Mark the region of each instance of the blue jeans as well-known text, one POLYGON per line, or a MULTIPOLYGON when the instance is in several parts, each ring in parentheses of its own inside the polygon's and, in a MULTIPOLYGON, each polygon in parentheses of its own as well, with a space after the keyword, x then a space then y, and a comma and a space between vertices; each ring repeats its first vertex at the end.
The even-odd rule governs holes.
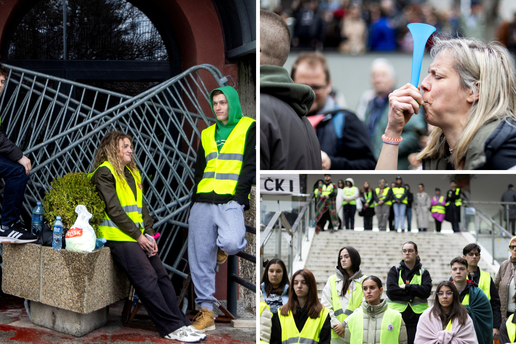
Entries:
POLYGON ((407 227, 407 229, 410 233, 411 229, 412 212, 412 208, 406 208, 407 227))
POLYGON ((405 228, 405 218, 406 204, 402 203, 393 203, 393 208, 395 216, 394 224, 395 224, 394 228, 397 230, 400 228, 399 224, 401 221, 401 229, 404 230, 405 228))
POLYGON ((25 172, 25 168, 20 164, 12 161, 0 155, 0 177, 4 178, 5 182, 2 207, 1 224, 5 226, 9 226, 14 222, 18 221, 20 216, 25 190, 29 177, 25 172))

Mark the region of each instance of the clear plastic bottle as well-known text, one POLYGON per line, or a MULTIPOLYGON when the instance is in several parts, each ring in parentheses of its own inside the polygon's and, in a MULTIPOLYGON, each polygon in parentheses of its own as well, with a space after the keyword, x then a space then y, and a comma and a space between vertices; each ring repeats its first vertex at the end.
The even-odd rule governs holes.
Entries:
MULTIPOLYGON (((155 243, 155 239, 151 236, 147 234, 145 234, 145 237, 153 244, 155 243)), ((146 253, 148 257, 149 255, 149 258, 152 253, 151 251, 147 251, 146 253)))
POLYGON ((37 202, 37 204, 35 208, 34 206, 32 213, 31 230, 31 234, 36 236, 40 236, 41 234, 42 229, 43 219, 44 210, 41 202, 37 202))
POLYGON ((55 222, 53 226, 53 236, 52 245, 53 249, 62 249, 63 231, 63 224, 60 216, 57 216, 55 222))
POLYGON ((103 247, 104 245, 107 241, 105 238, 98 238, 97 237, 96 242, 95 250, 103 247))

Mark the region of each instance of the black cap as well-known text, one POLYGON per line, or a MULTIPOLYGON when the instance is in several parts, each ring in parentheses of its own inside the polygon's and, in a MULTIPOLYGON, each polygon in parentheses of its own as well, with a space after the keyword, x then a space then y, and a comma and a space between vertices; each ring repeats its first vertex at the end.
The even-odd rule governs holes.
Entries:
POLYGON ((438 187, 435 188, 436 192, 438 189, 440 192, 440 188, 438 187))
POLYGON ((396 179, 402 179, 401 176, 397 176, 396 179))

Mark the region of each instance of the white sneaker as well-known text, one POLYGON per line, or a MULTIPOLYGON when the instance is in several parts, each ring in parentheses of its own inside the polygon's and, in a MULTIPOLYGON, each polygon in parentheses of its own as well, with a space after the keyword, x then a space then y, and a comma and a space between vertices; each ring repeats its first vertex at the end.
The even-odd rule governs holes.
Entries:
POLYGON ((183 342, 192 343, 196 343, 201 341, 200 337, 188 334, 185 330, 184 326, 165 336, 164 338, 183 342))
POLYGON ((206 334, 203 333, 199 331, 194 327, 191 325, 187 326, 184 326, 184 328, 187 334, 194 336, 198 336, 202 340, 206 339, 206 334))

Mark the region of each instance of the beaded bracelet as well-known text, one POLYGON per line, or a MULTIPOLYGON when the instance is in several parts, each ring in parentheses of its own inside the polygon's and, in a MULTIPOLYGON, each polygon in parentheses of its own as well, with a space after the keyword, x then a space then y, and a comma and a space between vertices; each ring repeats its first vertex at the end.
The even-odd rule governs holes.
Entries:
POLYGON ((384 133, 381 138, 382 138, 383 142, 388 144, 395 145, 399 145, 403 140, 403 138, 401 137, 397 139, 395 138, 393 138, 387 137, 384 133))

